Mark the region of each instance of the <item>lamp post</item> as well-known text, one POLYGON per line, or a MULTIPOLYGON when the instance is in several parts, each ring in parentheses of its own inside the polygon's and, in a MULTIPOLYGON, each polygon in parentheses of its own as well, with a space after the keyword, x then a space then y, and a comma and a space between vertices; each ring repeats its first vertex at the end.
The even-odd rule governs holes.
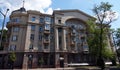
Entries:
POLYGON ((3 31, 4 26, 7 13, 9 10, 10 9, 7 9, 5 14, 0 11, 0 12, 3 16, 4 17, 3 20, 1 33, 0 42, 0 48, 2 45, 2 43, 3 31))

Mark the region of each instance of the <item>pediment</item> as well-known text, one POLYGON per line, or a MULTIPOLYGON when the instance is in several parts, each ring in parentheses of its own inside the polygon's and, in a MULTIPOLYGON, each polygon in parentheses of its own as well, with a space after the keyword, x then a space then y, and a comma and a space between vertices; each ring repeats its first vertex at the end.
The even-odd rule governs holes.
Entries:
POLYGON ((95 18, 79 10, 57 10, 52 13, 56 16, 54 17, 61 17, 66 21, 68 19, 74 18, 79 19, 85 21, 86 21, 91 18, 95 18))

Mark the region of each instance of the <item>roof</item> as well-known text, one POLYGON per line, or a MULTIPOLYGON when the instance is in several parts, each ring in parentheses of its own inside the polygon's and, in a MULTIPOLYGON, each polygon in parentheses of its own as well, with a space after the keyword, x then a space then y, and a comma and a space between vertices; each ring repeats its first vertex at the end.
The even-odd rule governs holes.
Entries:
POLYGON ((93 18, 94 18, 94 17, 81 11, 77 9, 70 9, 68 10, 55 10, 54 9, 53 14, 56 13, 62 14, 63 11, 63 13, 70 12, 77 12, 82 14, 88 17, 93 18))

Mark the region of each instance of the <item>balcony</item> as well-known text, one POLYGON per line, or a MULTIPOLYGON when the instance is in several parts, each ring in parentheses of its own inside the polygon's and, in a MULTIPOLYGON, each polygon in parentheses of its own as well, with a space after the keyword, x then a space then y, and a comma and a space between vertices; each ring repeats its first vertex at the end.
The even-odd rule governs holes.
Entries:
POLYGON ((21 25, 20 22, 7 22, 7 23, 6 27, 17 26, 21 25))
POLYGON ((50 39, 44 39, 43 43, 44 41, 44 44, 49 44, 50 43, 50 39))
POLYGON ((89 51, 88 46, 83 46, 83 53, 87 53, 85 54, 89 53, 89 51))
POLYGON ((50 34, 50 30, 44 30, 44 34, 50 34))
POLYGON ((43 52, 50 52, 50 50, 48 49, 43 49, 43 52))

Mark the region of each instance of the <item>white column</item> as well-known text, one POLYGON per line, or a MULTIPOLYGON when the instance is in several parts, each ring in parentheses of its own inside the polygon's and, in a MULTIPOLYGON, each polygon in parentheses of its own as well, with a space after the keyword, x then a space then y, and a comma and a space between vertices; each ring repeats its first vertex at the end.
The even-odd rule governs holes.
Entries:
POLYGON ((58 32, 58 28, 55 28, 55 46, 56 50, 59 50, 59 43, 58 32))
POLYGON ((63 47, 65 51, 66 49, 66 31, 64 27, 63 29, 63 47))
POLYGON ((31 31, 31 27, 29 23, 26 30, 26 34, 25 45, 25 50, 29 50, 30 40, 31 31))

